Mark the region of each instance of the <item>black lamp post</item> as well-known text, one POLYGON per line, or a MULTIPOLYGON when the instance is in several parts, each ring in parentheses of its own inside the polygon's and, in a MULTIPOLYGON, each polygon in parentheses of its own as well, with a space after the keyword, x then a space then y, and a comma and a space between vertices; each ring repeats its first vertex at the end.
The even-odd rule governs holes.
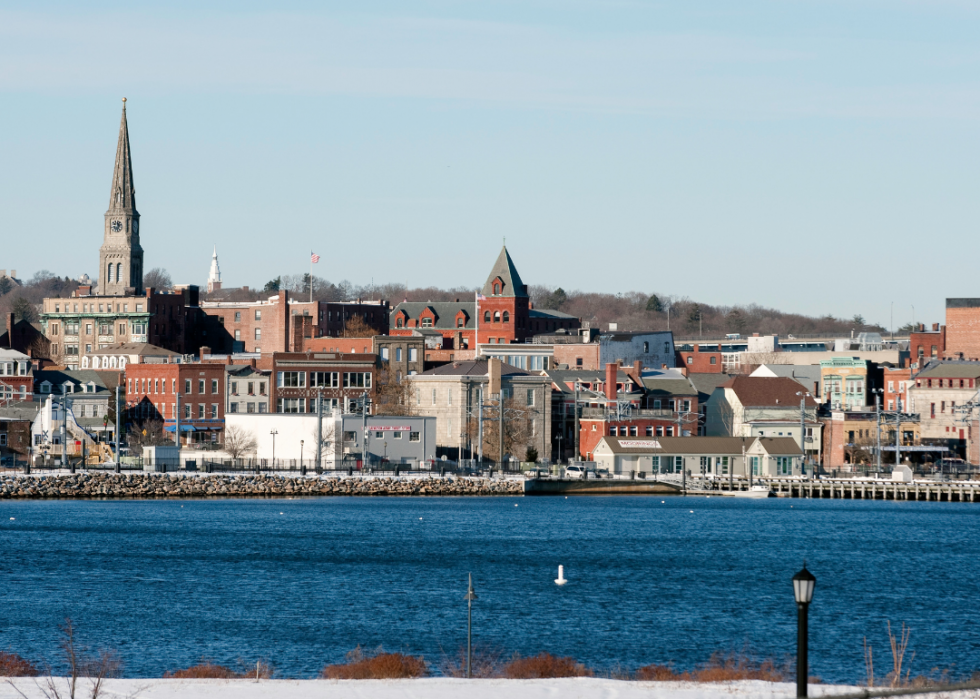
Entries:
POLYGON ((471 641, 472 617, 472 601, 478 598, 473 587, 472 578, 472 574, 469 574, 469 587, 465 598, 468 604, 467 654, 466 667, 466 677, 471 679, 471 669, 472 647, 471 641))
POLYGON ((808 694, 808 608, 812 599, 815 582, 815 577, 806 569, 805 562, 803 569, 792 577, 794 594, 798 609, 797 671, 797 698, 806 698, 808 694))

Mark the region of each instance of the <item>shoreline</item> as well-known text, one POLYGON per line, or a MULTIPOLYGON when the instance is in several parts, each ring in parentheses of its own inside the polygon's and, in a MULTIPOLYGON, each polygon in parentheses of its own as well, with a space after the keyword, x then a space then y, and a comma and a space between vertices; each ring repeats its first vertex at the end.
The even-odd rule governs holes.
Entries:
POLYGON ((389 497, 406 496, 429 497, 465 496, 523 496, 524 489, 523 480, 474 477, 433 476, 411 477, 324 475, 293 476, 244 474, 180 474, 83 472, 74 474, 6 474, 0 477, 0 500, 107 500, 111 499, 126 500, 312 497, 389 497))
MULTIPOLYGON (((500 679, 419 678, 396 680, 260 680, 112 679, 106 681, 103 690, 106 696, 137 696, 144 699, 180 696, 184 699, 336 699, 360 696, 376 699, 401 699, 424 696, 428 699, 454 699, 464 694, 469 699, 488 699, 505 695, 514 699, 548 699, 558 696, 584 699, 669 697, 673 699, 723 699, 735 696, 747 699, 790 699, 796 695, 796 685, 788 682, 776 683, 754 680, 711 683, 638 681, 601 678, 565 678, 532 680, 500 679)), ((14 684, 0 683, 0 699, 28 698, 39 699, 45 696, 38 684, 44 687, 45 678, 9 678, 14 684)), ((809 685, 810 697, 830 696, 852 692, 860 688, 844 685, 809 685)), ((88 696, 89 680, 79 681, 79 696, 88 696)), ((65 679, 56 677, 62 688, 65 679)))

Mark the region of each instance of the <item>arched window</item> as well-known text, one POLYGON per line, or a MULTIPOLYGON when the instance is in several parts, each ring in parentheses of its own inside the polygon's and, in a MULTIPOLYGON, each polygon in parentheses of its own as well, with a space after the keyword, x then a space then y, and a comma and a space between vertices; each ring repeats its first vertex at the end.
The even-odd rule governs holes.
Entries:
MULTIPOLYGON (((92 365, 94 369, 99 369, 101 364, 100 359, 97 355, 96 357, 93 357, 92 361, 92 365)), ((106 362, 106 364, 104 368, 108 368, 108 362, 106 362)))
POLYGON ((402 328, 403 326, 403 319, 404 318, 400 317, 396 319, 396 327, 398 328, 402 328))
POLYGON ((459 328, 463 328, 465 324, 465 320, 464 317, 460 316, 457 320, 457 327, 459 328))
POLYGON ((117 263, 116 265, 115 276, 115 281, 118 283, 121 279, 121 263, 117 263))
POLYGON ((484 318, 484 322, 489 323, 491 322, 491 315, 490 311, 485 311, 484 318))
POLYGON ((494 283, 493 290, 494 295, 499 295, 500 293, 500 284, 498 283, 494 283))
POLYGON ((125 369, 126 365, 126 358, 124 357, 120 357, 118 363, 119 368, 121 369, 125 369))
POLYGON ((510 317, 509 312, 505 311, 503 313, 503 322, 505 323, 509 323, 510 317))
POLYGON ((112 277, 113 265, 110 263, 107 268, 106 282, 109 283, 113 282, 112 277))
POLYGON ((499 311, 495 311, 493 315, 493 318, 494 322, 500 322, 500 313, 499 311))
POLYGON ((111 368, 116 368, 117 364, 117 358, 113 356, 114 357, 112 357, 108 359, 108 363, 111 368))
POLYGON ((81 366, 84 369, 88 368, 89 364, 89 360, 87 356, 82 358, 81 366))

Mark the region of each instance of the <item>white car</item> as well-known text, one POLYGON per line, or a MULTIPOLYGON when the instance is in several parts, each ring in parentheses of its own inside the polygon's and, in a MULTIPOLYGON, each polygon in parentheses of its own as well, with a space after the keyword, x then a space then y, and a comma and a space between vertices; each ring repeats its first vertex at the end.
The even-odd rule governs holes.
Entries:
POLYGON ((586 478, 586 470, 583 466, 577 465, 570 465, 565 468, 565 477, 569 479, 582 479, 586 478))

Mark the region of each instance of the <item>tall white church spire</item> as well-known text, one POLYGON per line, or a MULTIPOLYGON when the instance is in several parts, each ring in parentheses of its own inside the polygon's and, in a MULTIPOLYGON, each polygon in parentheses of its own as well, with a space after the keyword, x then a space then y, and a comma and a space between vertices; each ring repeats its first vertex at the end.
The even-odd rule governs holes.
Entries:
POLYGON ((208 294, 215 291, 220 290, 222 285, 218 259, 215 245, 213 253, 207 287, 208 294))

